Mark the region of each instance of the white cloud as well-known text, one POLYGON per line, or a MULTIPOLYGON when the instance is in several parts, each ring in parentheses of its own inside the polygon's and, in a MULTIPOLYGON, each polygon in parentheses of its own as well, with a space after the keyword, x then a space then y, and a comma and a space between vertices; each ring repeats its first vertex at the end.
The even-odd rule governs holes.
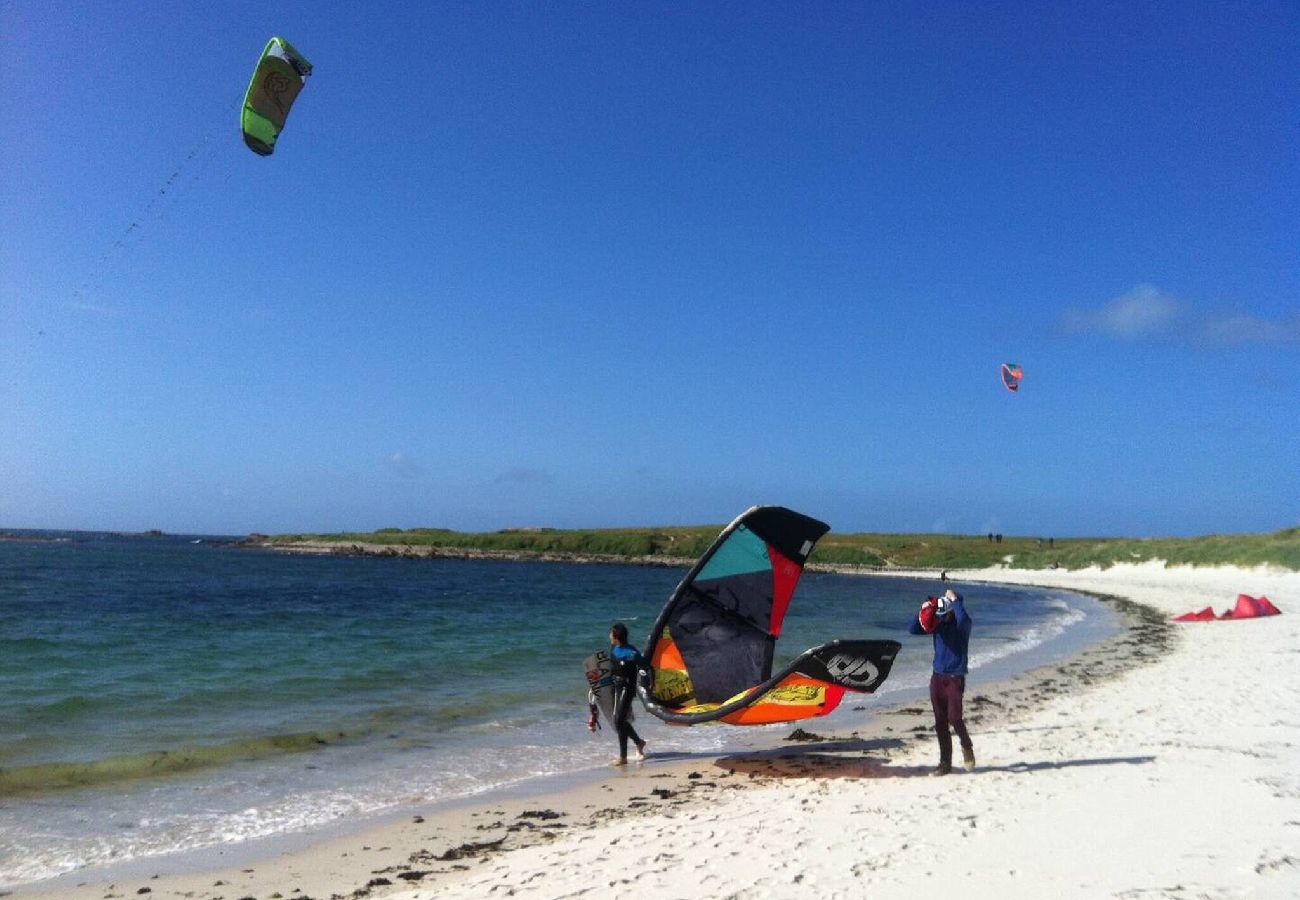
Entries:
POLYGON ((1150 284, 1140 284, 1128 292, 1112 299, 1096 310, 1072 309, 1065 314, 1065 325, 1070 332, 1097 333, 1125 340, 1129 340, 1166 334, 1174 330, 1182 313, 1182 306, 1177 300, 1150 284))
POLYGON ((1142 284, 1094 309, 1076 308, 1068 310, 1062 318, 1067 332, 1100 335, 1126 341, 1162 337, 1173 338, 1189 344, 1211 347, 1269 346, 1300 343, 1300 314, 1278 319, 1259 317, 1246 312, 1218 312, 1198 309, 1148 284, 1142 284))
POLYGON ((424 470, 422 466, 403 451, 397 451, 386 459, 386 467, 400 477, 411 479, 421 476, 424 470))
POLYGON ((1208 318, 1199 330, 1200 339, 1207 344, 1233 346, 1256 345, 1274 345, 1300 343, 1300 313, 1288 319, 1273 320, 1256 317, 1248 314, 1232 314, 1208 318))

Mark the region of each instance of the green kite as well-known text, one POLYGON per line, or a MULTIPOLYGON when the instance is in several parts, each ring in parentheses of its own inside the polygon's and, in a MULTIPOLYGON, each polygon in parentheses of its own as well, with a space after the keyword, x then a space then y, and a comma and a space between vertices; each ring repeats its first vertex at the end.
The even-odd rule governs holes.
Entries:
POLYGON ((245 144, 258 155, 271 156, 291 108, 312 70, 312 64, 287 41, 279 37, 272 36, 259 60, 243 102, 241 118, 241 128, 245 144))

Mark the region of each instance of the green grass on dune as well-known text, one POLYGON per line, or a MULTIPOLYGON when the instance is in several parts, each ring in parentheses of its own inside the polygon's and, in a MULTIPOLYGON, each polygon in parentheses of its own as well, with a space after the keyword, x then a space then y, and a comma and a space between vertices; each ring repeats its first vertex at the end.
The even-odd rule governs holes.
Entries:
MULTIPOLYGON (((1078 568, 1158 560, 1174 565, 1234 565, 1248 567, 1264 564, 1300 571, 1300 529, 1292 528, 1269 533, 1209 535, 1189 538, 1086 538, 1054 539, 1031 537, 1004 537, 1001 543, 989 541, 987 535, 830 533, 821 540, 811 557, 811 563, 910 568, 980 568, 1008 562, 1019 568, 1078 568)), ((510 529, 494 532, 475 533, 433 528, 400 529, 387 528, 365 533, 277 535, 270 542, 280 544, 307 540, 346 544, 356 543, 541 554, 585 554, 615 557, 665 557, 694 559, 704 552, 723 526, 710 525, 655 528, 591 529, 510 529)))

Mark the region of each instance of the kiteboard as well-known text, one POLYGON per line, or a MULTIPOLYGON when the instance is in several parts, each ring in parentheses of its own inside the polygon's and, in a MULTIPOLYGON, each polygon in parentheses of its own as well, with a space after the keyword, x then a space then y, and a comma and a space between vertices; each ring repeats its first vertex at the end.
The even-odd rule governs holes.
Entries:
MULTIPOLYGON (((583 664, 591 698, 596 704, 606 722, 612 727, 616 694, 613 681, 613 665, 609 650, 605 649, 596 652, 585 659, 583 664)), ((630 704, 627 717, 630 722, 634 717, 630 704)))

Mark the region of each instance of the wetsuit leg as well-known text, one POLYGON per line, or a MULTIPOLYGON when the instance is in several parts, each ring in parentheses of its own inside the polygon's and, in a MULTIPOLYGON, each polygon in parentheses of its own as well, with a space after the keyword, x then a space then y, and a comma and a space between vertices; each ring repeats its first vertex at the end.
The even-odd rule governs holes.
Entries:
POLYGON ((642 742, 630 722, 625 721, 620 725, 619 730, 620 754, 622 758, 626 758, 627 754, 627 745, 629 738, 635 746, 639 747, 642 742))
POLYGON ((640 746, 641 741, 628 718, 628 713, 631 705, 632 693, 631 689, 623 688, 618 690, 613 718, 619 741, 619 754, 622 759, 627 759, 628 740, 631 739, 635 746, 640 746))

